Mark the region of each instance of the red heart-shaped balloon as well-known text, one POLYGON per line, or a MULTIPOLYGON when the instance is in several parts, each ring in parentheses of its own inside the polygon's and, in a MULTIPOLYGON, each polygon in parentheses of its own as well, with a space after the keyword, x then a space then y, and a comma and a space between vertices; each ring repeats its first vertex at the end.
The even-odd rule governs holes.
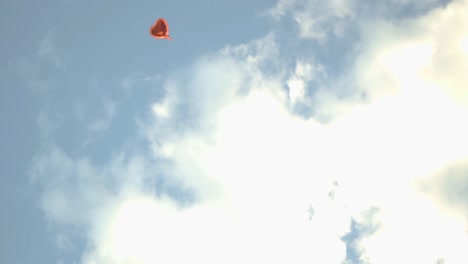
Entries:
POLYGON ((166 20, 160 17, 150 29, 150 33, 154 38, 161 39, 166 39, 170 40, 172 39, 169 35, 169 28, 168 24, 166 20))

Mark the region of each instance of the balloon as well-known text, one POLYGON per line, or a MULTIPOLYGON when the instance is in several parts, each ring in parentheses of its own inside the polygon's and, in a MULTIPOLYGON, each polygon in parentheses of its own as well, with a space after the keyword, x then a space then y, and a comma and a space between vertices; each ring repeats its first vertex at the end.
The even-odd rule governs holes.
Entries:
POLYGON ((169 27, 167 21, 163 18, 159 18, 155 23, 150 29, 150 33, 154 38, 161 39, 166 39, 170 40, 172 39, 169 35, 169 27))

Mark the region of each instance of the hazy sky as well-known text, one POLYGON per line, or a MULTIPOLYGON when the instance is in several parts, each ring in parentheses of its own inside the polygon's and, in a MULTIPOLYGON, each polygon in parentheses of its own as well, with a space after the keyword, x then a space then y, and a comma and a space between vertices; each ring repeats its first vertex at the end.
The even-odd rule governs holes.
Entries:
POLYGON ((468 264, 468 0, 397 0, 363 1, 358 0, 164 1, 21 0, 0 2, 0 180, 0 264, 70 263, 97 264, 267 263, 382 264, 409 263, 468 264), (160 16, 168 20, 172 41, 153 39, 148 29, 160 16))

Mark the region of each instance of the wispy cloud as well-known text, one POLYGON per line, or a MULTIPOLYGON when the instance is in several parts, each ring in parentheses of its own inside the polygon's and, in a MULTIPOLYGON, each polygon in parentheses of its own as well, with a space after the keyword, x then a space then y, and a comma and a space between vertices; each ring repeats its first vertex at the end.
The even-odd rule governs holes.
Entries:
POLYGON ((26 56, 22 54, 18 55, 16 61, 10 62, 10 72, 16 75, 23 82, 24 82, 27 88, 33 91, 42 93, 51 91, 59 86, 60 80, 56 76, 63 72, 66 68, 66 64, 63 60, 61 55, 56 48, 55 39, 55 34, 50 30, 39 42, 35 47, 34 56, 26 56))
POLYGON ((325 2, 312 0, 279 0, 275 7, 271 8, 268 13, 274 18, 277 19, 284 17, 292 18, 296 23, 299 29, 299 36, 302 38, 322 40, 326 39, 329 33, 341 36, 347 23, 351 20, 354 15, 353 4, 354 6, 354 1, 341 0, 334 0, 325 2))
POLYGON ((55 33, 54 35, 53 31, 49 31, 47 35, 40 41, 37 54, 38 59, 40 59, 46 61, 50 63, 56 68, 61 70, 65 69, 65 64, 59 54, 56 47, 54 37, 55 39, 55 33))
POLYGON ((117 111, 117 104, 114 102, 107 102, 103 104, 104 111, 103 116, 90 122, 88 125, 88 129, 96 132, 103 131, 107 129, 111 123, 117 111))

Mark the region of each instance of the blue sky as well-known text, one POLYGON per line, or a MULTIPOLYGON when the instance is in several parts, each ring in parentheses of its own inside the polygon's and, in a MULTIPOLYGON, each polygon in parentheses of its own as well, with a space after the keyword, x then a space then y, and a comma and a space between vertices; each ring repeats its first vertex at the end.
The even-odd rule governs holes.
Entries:
POLYGON ((203 1, 42 1, 23 0, 0 4, 0 57, 0 140, 0 209, 0 263, 176 263, 369 263, 468 263, 468 230, 468 93, 466 89, 468 66, 468 1, 406 0, 360 1, 355 0, 203 1), (167 18, 172 41, 153 39, 148 30, 158 17, 167 18))

